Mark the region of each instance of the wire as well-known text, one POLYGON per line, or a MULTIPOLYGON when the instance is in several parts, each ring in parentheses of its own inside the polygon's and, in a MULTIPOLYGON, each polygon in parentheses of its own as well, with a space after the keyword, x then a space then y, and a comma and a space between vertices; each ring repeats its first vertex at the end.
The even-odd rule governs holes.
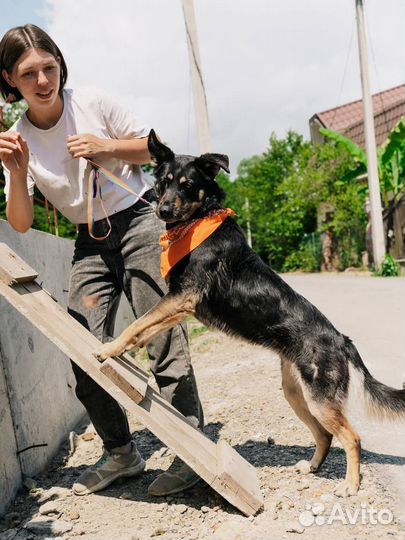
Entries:
MULTIPOLYGON (((378 96, 381 104, 385 127, 387 134, 390 132, 388 119, 381 86, 375 57, 372 39, 371 38, 371 34, 368 21, 367 11, 364 5, 364 10, 366 25, 368 43, 370 44, 370 48, 375 74, 376 75, 377 89, 378 96)), ((375 119, 375 112, 374 117, 375 119)))
MULTIPOLYGON (((340 101, 343 89, 345 78, 346 80, 347 69, 353 41, 354 33, 356 22, 356 18, 354 17, 352 25, 351 34, 345 62, 342 79, 339 91, 338 98, 336 102, 339 106, 340 105, 340 101)), ((330 127, 332 130, 334 122, 337 113, 338 107, 335 107, 334 113, 330 124, 330 127)))

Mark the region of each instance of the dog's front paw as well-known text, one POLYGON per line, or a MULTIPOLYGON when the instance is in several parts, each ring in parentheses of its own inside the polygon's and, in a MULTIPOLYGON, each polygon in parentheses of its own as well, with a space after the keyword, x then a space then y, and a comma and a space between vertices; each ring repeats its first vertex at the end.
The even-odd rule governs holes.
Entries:
POLYGON ((110 342, 112 343, 107 343, 105 344, 98 350, 94 353, 94 356, 101 362, 105 361, 107 358, 117 356, 123 353, 124 349, 123 348, 118 346, 115 342, 110 342))

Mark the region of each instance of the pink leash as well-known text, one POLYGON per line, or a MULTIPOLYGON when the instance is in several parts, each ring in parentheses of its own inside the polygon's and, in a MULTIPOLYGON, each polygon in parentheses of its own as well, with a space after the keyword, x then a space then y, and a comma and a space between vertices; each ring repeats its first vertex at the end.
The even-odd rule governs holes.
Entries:
POLYGON ((107 169, 86 158, 87 160, 92 166, 88 179, 88 193, 87 204, 88 230, 89 234, 93 239, 103 241, 110 235, 112 228, 111 223, 104 206, 101 192, 100 173, 102 173, 107 179, 134 195, 140 200, 149 206, 154 207, 150 202, 143 198, 137 193, 121 179, 116 176, 107 169), (97 237, 93 235, 94 225, 94 200, 97 196, 99 195, 101 206, 109 227, 109 229, 106 235, 101 237, 97 237))

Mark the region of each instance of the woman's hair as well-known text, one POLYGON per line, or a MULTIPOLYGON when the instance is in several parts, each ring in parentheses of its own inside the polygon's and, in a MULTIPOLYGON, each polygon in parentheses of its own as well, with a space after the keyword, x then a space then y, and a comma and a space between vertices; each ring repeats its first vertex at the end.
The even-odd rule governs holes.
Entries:
POLYGON ((20 56, 30 49, 41 49, 60 59, 60 87, 59 92, 62 92, 67 79, 68 73, 66 63, 60 50, 48 34, 40 28, 32 24, 13 28, 8 31, 3 37, 0 43, 0 91, 6 101, 12 101, 12 97, 16 102, 24 98, 18 90, 7 83, 2 74, 4 68, 10 75, 20 56))

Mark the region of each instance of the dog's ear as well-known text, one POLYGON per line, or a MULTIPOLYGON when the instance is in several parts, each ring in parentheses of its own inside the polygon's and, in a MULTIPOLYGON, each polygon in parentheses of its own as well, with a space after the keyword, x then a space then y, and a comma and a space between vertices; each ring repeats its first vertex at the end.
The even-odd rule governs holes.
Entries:
POLYGON ((174 159, 174 154, 171 149, 162 143, 158 138, 154 130, 152 128, 148 137, 148 149, 151 156, 152 162, 155 166, 158 166, 164 162, 170 161, 174 159))
POLYGON ((206 173, 210 178, 215 178, 219 172, 221 168, 229 174, 229 160, 228 156, 220 154, 214 153, 206 153, 195 159, 196 165, 206 173))

